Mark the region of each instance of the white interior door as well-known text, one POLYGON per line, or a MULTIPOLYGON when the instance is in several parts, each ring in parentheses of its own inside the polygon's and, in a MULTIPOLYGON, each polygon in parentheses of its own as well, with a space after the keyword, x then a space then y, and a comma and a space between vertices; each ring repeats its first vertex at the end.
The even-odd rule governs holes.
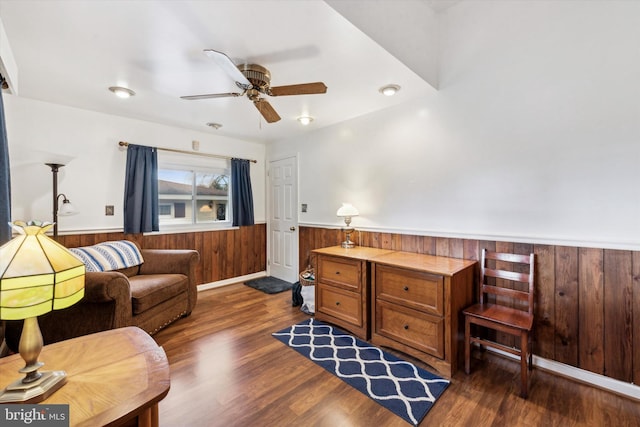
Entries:
POLYGON ((269 259, 270 275, 292 283, 298 281, 298 223, 297 208, 298 202, 297 197, 298 193, 297 170, 297 158, 294 156, 270 162, 269 174, 270 182, 269 245, 269 259))

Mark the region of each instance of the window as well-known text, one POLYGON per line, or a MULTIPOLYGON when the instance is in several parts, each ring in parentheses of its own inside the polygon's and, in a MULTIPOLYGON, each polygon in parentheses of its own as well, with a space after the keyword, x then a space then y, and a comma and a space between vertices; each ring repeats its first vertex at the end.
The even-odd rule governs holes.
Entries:
POLYGON ((164 204, 160 202, 159 207, 159 216, 162 217, 170 217, 172 214, 172 209, 173 205, 169 203, 164 204))
POLYGON ((228 169, 192 170, 178 167, 174 168, 160 166, 158 174, 159 213, 161 227, 169 225, 186 225, 224 223, 231 223, 229 196, 230 186, 230 174, 228 169))

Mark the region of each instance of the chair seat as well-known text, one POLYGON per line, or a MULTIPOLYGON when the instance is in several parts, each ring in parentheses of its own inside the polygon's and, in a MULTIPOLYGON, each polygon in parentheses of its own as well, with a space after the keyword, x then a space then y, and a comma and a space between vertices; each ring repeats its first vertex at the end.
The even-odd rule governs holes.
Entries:
POLYGON ((470 316, 498 323, 506 326, 513 327, 523 330, 531 331, 534 319, 533 315, 521 310, 494 304, 477 304, 464 309, 463 313, 470 316))

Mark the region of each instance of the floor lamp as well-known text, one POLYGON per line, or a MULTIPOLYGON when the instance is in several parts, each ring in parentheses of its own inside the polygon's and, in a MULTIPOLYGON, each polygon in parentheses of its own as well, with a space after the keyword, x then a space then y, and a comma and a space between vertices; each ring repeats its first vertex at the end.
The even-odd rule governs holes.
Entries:
POLYGON ((53 163, 46 163, 46 165, 50 167, 53 175, 53 236, 58 237, 58 216, 68 216, 77 213, 73 206, 64 194, 58 194, 58 170, 65 165, 61 164, 53 163), (63 199, 62 207, 59 208, 59 200, 61 196, 63 199))

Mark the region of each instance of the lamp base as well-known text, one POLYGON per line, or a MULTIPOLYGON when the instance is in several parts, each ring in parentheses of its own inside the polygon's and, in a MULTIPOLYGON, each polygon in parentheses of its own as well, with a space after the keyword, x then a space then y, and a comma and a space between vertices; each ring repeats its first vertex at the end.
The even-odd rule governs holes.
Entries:
POLYGON ((66 383, 66 375, 65 371, 43 371, 41 377, 37 380, 31 383, 24 384, 21 379, 12 383, 3 390, 0 394, 0 403, 37 403, 46 399, 66 383))
POLYGON ((350 235, 355 231, 353 227, 346 226, 348 227, 346 227, 341 228, 341 232, 345 232, 346 236, 346 240, 341 243, 341 247, 344 248, 353 248, 355 247, 355 243, 350 239, 350 235))

